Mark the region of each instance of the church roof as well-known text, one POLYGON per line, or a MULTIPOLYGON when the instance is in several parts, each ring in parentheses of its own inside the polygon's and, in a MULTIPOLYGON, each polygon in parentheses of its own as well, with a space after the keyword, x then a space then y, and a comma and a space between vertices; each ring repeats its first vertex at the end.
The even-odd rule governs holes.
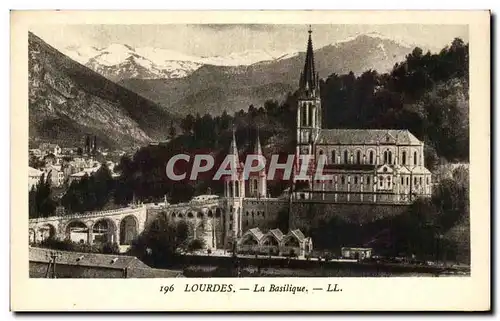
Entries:
POLYGON ((291 230, 288 234, 289 236, 293 236, 299 240, 299 242, 303 242, 305 240, 305 236, 304 235, 300 230, 301 229, 294 229, 296 230, 291 230))
POLYGON ((411 173, 414 174, 431 174, 431 173, 426 167, 422 166, 417 166, 410 168, 411 173))
POLYGON ((257 227, 255 228, 253 228, 248 231, 251 234, 259 241, 261 240, 264 235, 261 230, 257 227))
POLYGON ((414 135, 407 130, 393 129, 324 129, 320 131, 318 139, 318 144, 340 144, 351 145, 374 144, 372 145, 381 144, 415 145, 420 145, 421 141, 417 139, 414 135))
POLYGON ((267 233, 270 234, 274 235, 275 238, 280 241, 283 239, 284 235, 280 229, 279 228, 273 229, 272 229, 267 233))
POLYGON ((375 170, 376 166, 377 165, 369 164, 326 164, 325 166, 324 164, 324 169, 328 171, 329 170, 350 170, 367 171, 371 171, 375 170))

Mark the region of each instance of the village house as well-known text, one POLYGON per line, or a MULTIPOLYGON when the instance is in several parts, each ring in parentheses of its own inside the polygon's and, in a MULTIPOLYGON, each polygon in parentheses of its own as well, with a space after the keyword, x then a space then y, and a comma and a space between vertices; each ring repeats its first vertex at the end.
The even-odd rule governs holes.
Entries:
POLYGON ((60 146, 56 144, 48 143, 44 143, 40 144, 39 148, 41 151, 43 156, 44 155, 52 154, 55 156, 57 156, 61 154, 62 150, 60 146))
POLYGON ((37 185, 39 182, 43 173, 43 172, 37 169, 30 167, 29 166, 28 173, 28 189, 31 190, 33 186, 37 185))

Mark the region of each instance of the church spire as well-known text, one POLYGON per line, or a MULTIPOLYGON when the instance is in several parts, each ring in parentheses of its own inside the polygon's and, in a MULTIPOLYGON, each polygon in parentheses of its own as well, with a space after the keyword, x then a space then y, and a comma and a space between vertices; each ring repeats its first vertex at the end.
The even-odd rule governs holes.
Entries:
POLYGON ((257 127, 257 134, 256 143, 254 147, 254 154, 257 155, 262 155, 262 149, 260 141, 259 129, 257 127))
POLYGON ((305 63, 303 71, 301 75, 301 81, 300 88, 306 90, 311 91, 317 88, 317 76, 315 71, 314 56, 312 40, 312 30, 310 25, 308 31, 309 35, 307 47, 305 63))
POLYGON ((234 126, 233 125, 232 136, 232 140, 229 152, 230 155, 234 155, 234 159, 233 159, 235 163, 235 168, 238 168, 240 163, 239 162, 239 154, 236 142, 235 131, 236 131, 234 126))

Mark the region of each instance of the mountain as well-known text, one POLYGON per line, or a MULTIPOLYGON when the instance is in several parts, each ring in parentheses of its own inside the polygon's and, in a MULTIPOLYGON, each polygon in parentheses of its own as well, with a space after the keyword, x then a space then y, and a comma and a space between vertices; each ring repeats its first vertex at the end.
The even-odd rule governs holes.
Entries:
POLYGON ((31 144, 36 145, 41 142, 49 141, 58 143, 64 146, 75 146, 81 142, 84 134, 93 134, 97 135, 101 145, 112 147, 129 147, 138 146, 153 140, 164 139, 173 117, 158 105, 127 89, 109 80, 86 67, 74 61, 50 46, 33 34, 29 32, 29 136, 31 144))
POLYGON ((199 57, 188 55, 171 50, 149 47, 134 48, 124 44, 112 44, 107 47, 100 49, 93 47, 67 47, 62 50, 64 54, 113 81, 117 81, 130 78, 141 79, 183 78, 187 76, 204 65, 227 66, 244 66, 264 61, 274 61, 297 54, 292 52, 282 52, 259 50, 250 50, 238 53, 232 53, 226 56, 199 57))
MULTIPOLYGON (((140 79, 136 77, 129 79, 123 79, 118 83, 160 104, 170 112, 183 115, 196 112, 203 113, 219 114, 223 111, 233 112, 242 109, 247 109, 250 104, 261 106, 266 99, 282 99, 288 92, 292 92, 297 88, 300 73, 303 68, 305 53, 301 52, 283 56, 276 59, 255 63, 250 65, 228 66, 203 65, 185 77, 173 79, 140 79)), ((376 34, 359 35, 359 36, 332 44, 315 50, 316 71, 323 77, 327 77, 333 73, 342 74, 351 71, 358 75, 367 70, 376 70, 380 73, 389 71, 396 63, 404 60, 406 55, 411 52, 412 47, 376 34)))

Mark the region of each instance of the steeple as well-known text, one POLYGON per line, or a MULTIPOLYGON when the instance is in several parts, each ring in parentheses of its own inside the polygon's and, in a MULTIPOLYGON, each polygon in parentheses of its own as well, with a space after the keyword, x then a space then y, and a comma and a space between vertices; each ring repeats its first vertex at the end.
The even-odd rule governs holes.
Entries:
POLYGON ((309 92, 314 90, 318 87, 317 82, 318 76, 315 71, 314 56, 312 40, 312 30, 310 25, 308 32, 309 34, 305 62, 303 70, 301 74, 300 83, 300 89, 305 90, 309 92))
POLYGON ((230 155, 235 155, 234 160, 236 164, 235 164, 238 168, 239 164, 239 155, 237 146, 236 142, 235 133, 235 129, 233 126, 232 140, 229 152, 230 155))
POLYGON ((257 134, 256 143, 254 147, 254 154, 257 155, 262 155, 262 149, 259 136, 259 129, 257 129, 257 134))

